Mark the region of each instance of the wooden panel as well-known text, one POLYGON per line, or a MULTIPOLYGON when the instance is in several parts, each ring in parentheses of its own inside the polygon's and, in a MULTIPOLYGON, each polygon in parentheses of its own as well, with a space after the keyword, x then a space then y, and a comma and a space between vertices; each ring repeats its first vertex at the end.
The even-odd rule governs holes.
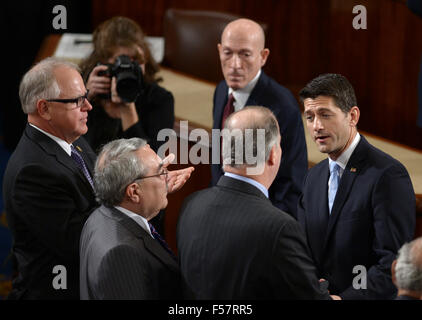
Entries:
POLYGON ((349 78, 356 90, 359 105, 362 110, 360 128, 366 131, 422 150, 422 128, 416 127, 417 105, 417 81, 422 51, 422 19, 413 14, 405 5, 405 1, 383 0, 292 0, 281 1, 269 0, 256 1, 252 0, 214 1, 181 0, 133 1, 128 0, 110 1, 93 0, 93 26, 115 15, 124 15, 137 20, 147 33, 152 36, 160 36, 163 32, 162 22, 165 10, 171 8, 221 11, 245 16, 268 24, 270 30, 266 45, 272 50, 265 71, 291 89, 295 95, 311 79, 321 73, 330 72, 341 73, 349 78), (355 30, 351 25, 355 16, 352 12, 353 7, 359 4, 367 8, 368 30, 355 30))

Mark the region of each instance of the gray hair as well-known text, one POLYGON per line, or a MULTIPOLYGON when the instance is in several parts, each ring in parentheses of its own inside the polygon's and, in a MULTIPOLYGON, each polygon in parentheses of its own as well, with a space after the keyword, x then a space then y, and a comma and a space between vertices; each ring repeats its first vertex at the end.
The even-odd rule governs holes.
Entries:
POLYGON ((223 163, 233 167, 240 167, 244 165, 249 166, 255 166, 268 160, 272 147, 277 143, 280 132, 277 120, 275 116, 271 110, 265 107, 259 106, 249 106, 231 114, 227 119, 225 123, 225 128, 229 130, 226 138, 223 132, 223 148, 222 153, 223 163), (252 111, 247 120, 243 122, 241 126, 234 127, 230 120, 240 112, 246 112, 248 111, 252 111), (259 136, 259 130, 264 131, 265 133, 265 152, 264 157, 258 155, 259 150, 258 145, 260 141, 259 136), (245 151, 250 149, 255 157, 254 162, 248 161, 249 158, 245 151), (227 142, 230 142, 230 148, 226 147, 227 142), (244 160, 239 163, 238 159, 244 160))
POLYGON ((36 110, 37 101, 41 99, 53 99, 58 97, 61 91, 53 71, 58 67, 64 66, 75 70, 79 72, 79 67, 75 64, 68 61, 53 57, 48 57, 35 65, 24 75, 21 81, 19 89, 19 93, 22 109, 25 114, 30 114, 35 112, 36 110))
POLYGON ((132 138, 130 139, 120 139, 112 141, 103 146, 95 164, 94 184, 97 201, 108 207, 112 207, 120 204, 124 199, 126 188, 137 177, 146 175, 147 167, 141 162, 135 152, 147 144, 146 141, 140 138, 132 138))
POLYGON ((396 280, 398 288, 406 290, 410 290, 415 291, 422 294, 422 238, 418 238, 409 243, 404 244, 399 250, 398 255, 397 262, 395 268, 395 272, 396 280))

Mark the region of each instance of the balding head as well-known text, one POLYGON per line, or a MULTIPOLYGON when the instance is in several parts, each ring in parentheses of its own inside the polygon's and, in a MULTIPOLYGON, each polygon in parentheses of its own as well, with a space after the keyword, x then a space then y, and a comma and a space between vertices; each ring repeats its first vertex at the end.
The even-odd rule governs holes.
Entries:
POLYGON ((221 41, 223 44, 224 40, 236 39, 236 41, 242 41, 244 42, 249 41, 255 45, 260 50, 264 49, 265 45, 265 35, 264 31, 260 25, 254 21, 249 19, 245 19, 241 18, 243 19, 238 19, 231 22, 226 26, 222 34, 221 41))
POLYGON ((218 46, 223 73, 228 86, 235 90, 243 88, 255 77, 262 66, 264 66, 270 50, 265 49, 265 35, 261 26, 257 23, 248 19, 239 19, 231 22, 226 26, 222 34, 221 42, 218 46))
POLYGON ((250 176, 256 180, 257 176, 265 176, 268 186, 270 185, 277 174, 281 158, 280 136, 278 124, 277 120, 272 112, 268 108, 256 106, 246 107, 239 111, 233 113, 227 118, 225 127, 226 131, 223 131, 223 155, 224 169, 229 172, 234 172, 246 176, 250 176))

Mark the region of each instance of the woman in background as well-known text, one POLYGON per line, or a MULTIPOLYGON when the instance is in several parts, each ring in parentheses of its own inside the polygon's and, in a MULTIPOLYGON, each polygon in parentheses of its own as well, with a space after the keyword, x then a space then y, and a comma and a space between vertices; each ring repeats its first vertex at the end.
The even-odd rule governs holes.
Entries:
POLYGON ((94 151, 98 152, 102 145, 117 138, 126 138, 139 137, 147 140, 153 150, 157 152, 160 145, 165 142, 157 142, 157 135, 160 130, 166 128, 173 129, 174 117, 174 99, 171 93, 157 84, 161 80, 155 76, 159 69, 144 38, 144 33, 136 22, 128 18, 118 16, 105 21, 97 27, 93 34, 94 51, 86 60, 82 62, 81 67, 86 86, 89 91, 88 98, 93 107, 88 118, 88 131, 85 136, 94 151), (119 55, 126 55, 133 61, 138 63, 142 69, 144 81, 139 94, 134 102, 124 102, 116 91, 116 79, 105 74, 109 68, 106 64, 114 64, 119 55))

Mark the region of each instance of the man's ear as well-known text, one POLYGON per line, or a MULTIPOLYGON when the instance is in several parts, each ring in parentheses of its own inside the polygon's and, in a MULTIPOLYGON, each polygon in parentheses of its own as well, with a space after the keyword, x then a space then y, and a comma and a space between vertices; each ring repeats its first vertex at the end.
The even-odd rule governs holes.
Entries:
POLYGON ((260 54, 261 54, 261 66, 262 68, 265 64, 268 57, 270 53, 270 50, 268 48, 264 48, 261 52, 260 54))
POLYGON ((397 287, 396 278, 395 272, 395 268, 397 263, 397 259, 393 261, 391 266, 391 270, 392 280, 393 284, 397 287))
POLYGON ((273 145, 273 147, 271 148, 269 156, 267 162, 269 166, 273 166, 276 165, 277 161, 276 146, 277 145, 273 145))
POLYGON ((360 111, 358 107, 357 106, 353 106, 355 107, 352 107, 349 113, 351 118, 350 121, 350 126, 355 127, 356 127, 359 120, 360 115, 360 111))
POLYGON ((38 99, 36 106, 39 116, 41 116, 43 119, 48 121, 51 120, 51 116, 47 101, 44 99, 40 99, 39 101, 38 99))
POLYGON ((136 203, 140 203, 141 199, 142 191, 139 185, 135 182, 133 183, 132 183, 126 187, 125 196, 132 202, 136 203))

